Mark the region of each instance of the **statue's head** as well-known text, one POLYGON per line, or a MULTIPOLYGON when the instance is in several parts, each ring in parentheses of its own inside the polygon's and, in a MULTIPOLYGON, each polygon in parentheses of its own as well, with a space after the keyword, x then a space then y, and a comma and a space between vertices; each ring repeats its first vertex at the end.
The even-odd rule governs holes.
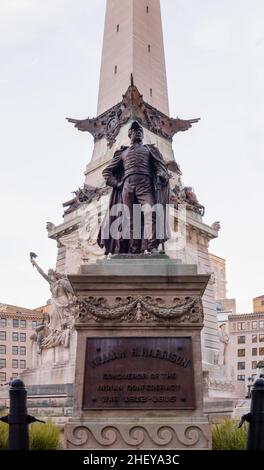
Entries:
POLYGON ((58 278, 56 271, 52 269, 49 269, 48 272, 48 276, 52 281, 56 281, 58 278))
POLYGON ((144 134, 143 129, 143 127, 136 121, 134 121, 131 125, 128 132, 128 135, 130 139, 132 144, 137 142, 139 143, 143 141, 144 134))

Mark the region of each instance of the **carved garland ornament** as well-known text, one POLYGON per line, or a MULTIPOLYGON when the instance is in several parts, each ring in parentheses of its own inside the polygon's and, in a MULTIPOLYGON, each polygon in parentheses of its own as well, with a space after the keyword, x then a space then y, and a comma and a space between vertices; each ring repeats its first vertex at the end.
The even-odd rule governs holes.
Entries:
POLYGON ((173 305, 169 306, 164 305, 164 300, 158 297, 153 298, 149 296, 143 296, 133 297, 129 296, 124 298, 116 297, 114 304, 109 304, 107 299, 103 297, 90 297, 79 302, 79 309, 76 321, 78 323, 89 323, 93 321, 100 322, 110 321, 133 322, 154 322, 171 321, 179 323, 203 323, 203 307, 200 297, 173 298, 173 305))

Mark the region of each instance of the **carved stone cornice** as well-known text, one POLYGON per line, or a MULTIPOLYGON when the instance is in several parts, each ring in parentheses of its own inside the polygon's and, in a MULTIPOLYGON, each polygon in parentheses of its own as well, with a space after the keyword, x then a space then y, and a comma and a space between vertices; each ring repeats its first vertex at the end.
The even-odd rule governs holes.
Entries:
POLYGON ((37 313, 31 312, 33 313, 27 312, 12 312, 0 311, 0 314, 1 318, 12 319, 22 320, 37 321, 39 322, 48 318, 48 314, 44 312, 35 312, 37 313))
POLYGON ((76 319, 77 324, 100 322, 137 323, 157 323, 167 322, 181 324, 185 323, 198 324, 202 324, 203 320, 203 308, 201 298, 197 296, 189 297, 177 297, 172 300, 172 304, 168 305, 163 298, 150 296, 128 296, 124 297, 115 297, 114 302, 110 303, 105 297, 90 297, 79 301, 78 313, 76 319))
POLYGON ((110 149, 115 142, 121 128, 123 126, 132 119, 137 120, 144 127, 155 134, 160 136, 170 141, 177 132, 185 131, 191 128, 193 123, 197 123, 200 119, 183 120, 178 118, 171 118, 161 112, 143 100, 143 97, 131 79, 131 84, 123 97, 122 101, 102 114, 95 118, 89 118, 82 120, 67 118, 68 122, 73 123, 78 130, 82 131, 86 131, 93 135, 95 142, 100 140, 105 137, 110 149))

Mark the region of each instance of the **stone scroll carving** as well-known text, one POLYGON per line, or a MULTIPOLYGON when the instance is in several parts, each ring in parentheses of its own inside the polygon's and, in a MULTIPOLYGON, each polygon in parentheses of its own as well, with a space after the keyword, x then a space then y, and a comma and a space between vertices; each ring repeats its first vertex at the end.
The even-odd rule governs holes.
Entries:
POLYGON ((106 298, 102 297, 90 297, 79 302, 79 309, 76 321, 78 323, 105 322, 111 322, 115 321, 133 323, 163 322, 168 321, 176 323, 203 323, 203 307, 200 297, 192 297, 174 298, 171 305, 166 305, 164 299, 158 297, 144 296, 126 297, 116 297, 114 303, 110 304, 106 298))
POLYGON ((100 449, 129 448, 170 448, 208 448, 210 440, 207 428, 201 424, 179 424, 173 425, 157 423, 150 426, 143 424, 138 425, 130 423, 116 425, 98 424, 87 424, 81 425, 81 423, 67 425, 66 430, 66 448, 71 449, 75 448, 79 449, 84 448, 88 449, 94 446, 100 449))

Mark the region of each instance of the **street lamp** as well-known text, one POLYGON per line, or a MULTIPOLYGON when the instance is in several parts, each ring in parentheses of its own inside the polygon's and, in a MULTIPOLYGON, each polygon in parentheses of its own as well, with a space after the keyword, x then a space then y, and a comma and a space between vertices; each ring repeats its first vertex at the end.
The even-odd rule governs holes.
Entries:
POLYGON ((259 377, 264 378, 264 361, 262 360, 261 362, 260 360, 257 364, 257 368, 259 377))
POLYGON ((251 397, 251 389, 253 385, 254 378, 251 376, 249 377, 248 378, 248 384, 247 386, 248 390, 247 395, 248 396, 244 397, 250 399, 251 397))

